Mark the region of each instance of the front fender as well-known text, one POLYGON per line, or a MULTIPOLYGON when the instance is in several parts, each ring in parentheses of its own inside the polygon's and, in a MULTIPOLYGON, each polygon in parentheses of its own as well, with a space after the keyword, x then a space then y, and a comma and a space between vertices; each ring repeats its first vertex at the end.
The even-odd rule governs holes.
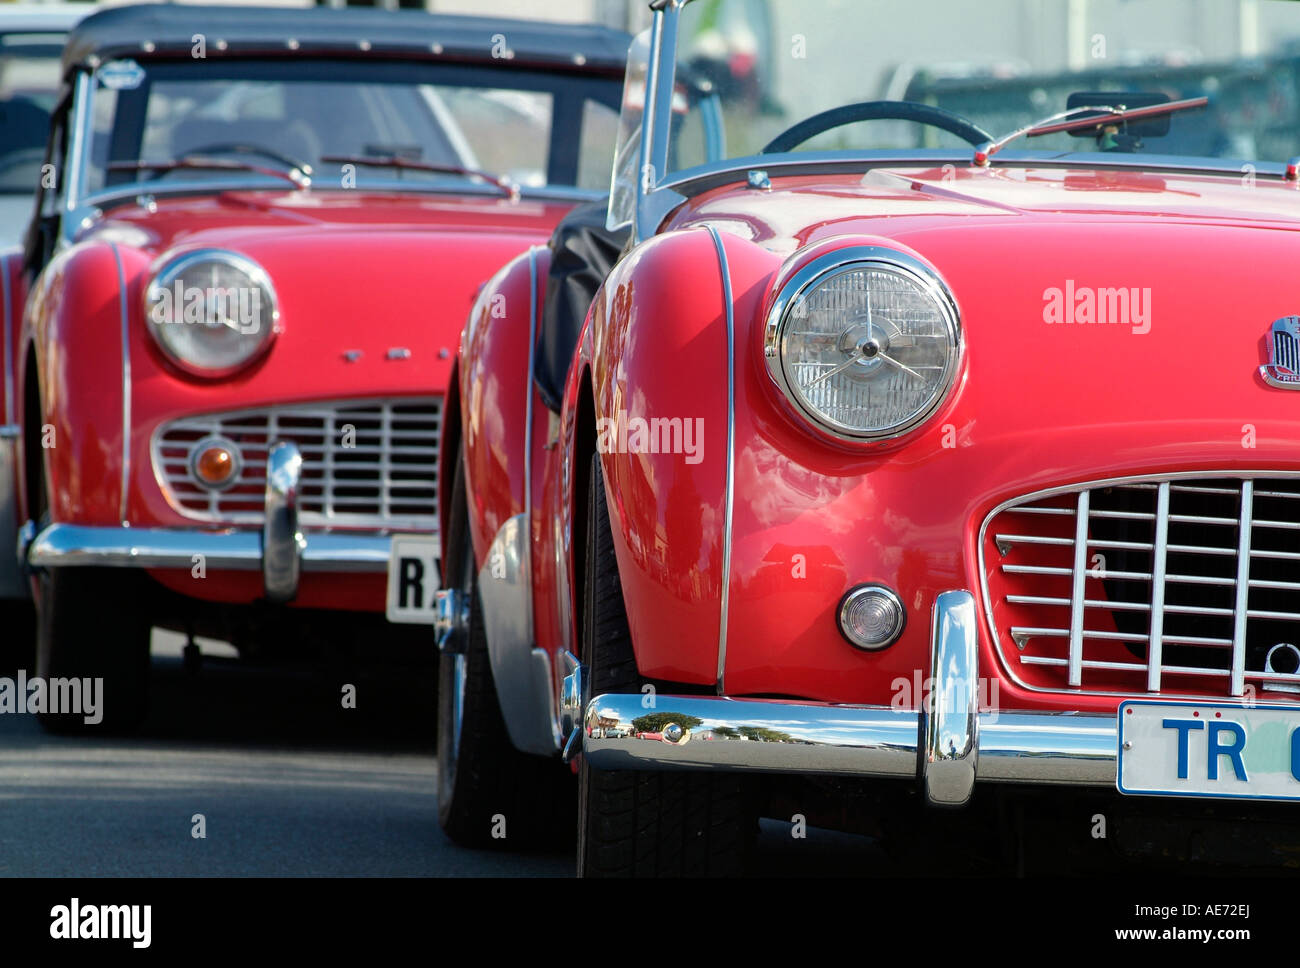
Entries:
POLYGON ((614 270, 592 310, 592 380, 597 442, 606 482, 617 559, 638 666, 643 675, 685 684, 716 685, 721 679, 725 589, 727 585, 731 383, 741 355, 728 339, 740 340, 730 315, 733 298, 750 299, 765 291, 771 268, 754 258, 728 280, 720 244, 710 230, 696 229, 662 234, 639 247, 614 270))
POLYGON ((465 453, 466 493, 471 496, 469 528, 477 565, 483 564, 488 547, 509 519, 525 511, 527 495, 528 439, 527 417, 532 389, 529 365, 533 317, 540 305, 539 287, 549 264, 549 251, 538 247, 511 260, 484 287, 474 305, 462 336, 459 364, 460 431, 465 453))
POLYGON ((22 463, 42 458, 52 520, 111 526, 123 521, 123 485, 124 371, 128 332, 127 305, 146 263, 142 255, 112 244, 95 242, 76 246, 57 256, 38 279, 25 322, 25 344, 35 349, 38 395, 33 396, 25 386, 16 398, 22 421, 32 435, 23 446, 22 463), (28 412, 27 401, 39 399, 39 412, 28 412), (42 453, 27 453, 39 441, 42 453))

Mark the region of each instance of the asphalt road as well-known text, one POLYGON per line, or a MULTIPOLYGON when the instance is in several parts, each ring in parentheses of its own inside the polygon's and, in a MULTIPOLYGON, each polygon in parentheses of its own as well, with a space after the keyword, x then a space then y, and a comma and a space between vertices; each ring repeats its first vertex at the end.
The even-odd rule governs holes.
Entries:
MULTIPOLYGON (((194 676, 182 667, 179 637, 155 633, 152 712, 142 731, 129 737, 51 737, 28 715, 0 715, 0 876, 311 875, 571 876, 572 853, 526 854, 461 849, 443 835, 436 821, 436 763, 432 740, 433 674, 410 668, 251 667, 219 657, 228 648, 205 643, 212 656, 194 676), (345 711, 340 701, 342 681, 357 685, 357 708, 345 711), (195 814, 202 814, 206 837, 192 837, 195 814)), ((760 866, 768 874, 853 873, 875 868, 879 850, 871 839, 812 829, 806 840, 792 841, 788 826, 765 822, 760 840, 760 866)))

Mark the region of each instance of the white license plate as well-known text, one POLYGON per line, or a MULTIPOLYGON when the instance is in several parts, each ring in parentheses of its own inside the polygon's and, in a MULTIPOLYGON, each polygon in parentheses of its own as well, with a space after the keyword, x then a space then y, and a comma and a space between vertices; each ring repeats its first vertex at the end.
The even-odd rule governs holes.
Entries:
POLYGON ((435 592, 439 590, 439 539, 430 535, 399 535, 393 535, 388 568, 386 614, 389 622, 411 624, 433 624, 435 592))
POLYGON ((1118 710, 1118 755, 1117 788, 1121 793, 1135 795, 1300 800, 1300 706, 1254 706, 1133 701, 1123 703, 1118 710))

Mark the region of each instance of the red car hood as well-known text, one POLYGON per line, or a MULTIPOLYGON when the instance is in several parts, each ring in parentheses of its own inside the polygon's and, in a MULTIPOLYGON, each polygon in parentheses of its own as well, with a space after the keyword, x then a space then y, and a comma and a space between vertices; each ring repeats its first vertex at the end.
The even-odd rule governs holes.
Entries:
MULTIPOLYGON (((226 248, 251 257, 266 269, 275 288, 284 329, 264 363, 225 382, 247 396, 247 404, 335 394, 340 384, 356 395, 444 391, 461 329, 482 284, 510 259, 531 245, 543 244, 570 204, 447 195, 291 191, 287 192, 235 192, 191 198, 158 198, 153 211, 132 204, 112 211, 83 237, 115 242, 123 252, 128 275, 129 305, 138 306, 148 271, 173 252, 200 247, 226 248), (360 350, 360 359, 347 363, 343 353, 360 350), (406 350, 401 363, 389 358, 392 350, 406 350)), ((209 391, 188 381, 168 378, 170 404, 178 408, 212 406, 209 391)))
MULTIPOLYGON (((1104 452, 1143 464, 1172 440, 1201 442, 1178 456, 1224 462, 1266 457, 1266 440, 1281 445, 1266 458, 1300 463, 1300 395, 1269 387, 1261 377, 1272 321, 1300 313, 1300 193, 1291 182, 1226 176, 1031 169, 956 170, 874 171, 866 177, 808 176, 775 180, 771 191, 731 188, 704 194, 674 216, 675 227, 706 222, 748 238, 771 252, 772 282, 780 262, 804 245, 840 236, 912 249, 941 273, 959 305, 966 346, 964 373, 945 419, 977 421, 986 442, 993 435, 1021 443, 1025 477, 1054 457, 1070 464, 1070 446, 1057 455, 1042 443, 1042 428, 1097 436, 1104 452), (1131 302, 1126 319, 1097 319, 1104 291, 1123 289, 1131 302), (1241 440, 1244 426, 1258 427, 1259 451, 1243 451, 1241 440), (1080 304, 1089 290, 1094 294, 1091 320, 1080 304)), ((750 344, 761 361, 761 318, 750 319, 750 344)))
POLYGON ((897 236, 923 229, 955 229, 1001 219, 1023 229, 1028 223, 1090 221, 1108 217, 1125 220, 1243 224, 1267 228, 1300 228, 1300 193, 1294 183, 1254 177, 1249 171, 1236 175, 1161 174, 1131 171, 1014 168, 962 169, 950 165, 939 169, 875 169, 862 176, 799 176, 776 179, 772 191, 725 188, 706 193, 678 211, 669 227, 678 227, 703 218, 781 254, 829 236, 857 234, 897 236))

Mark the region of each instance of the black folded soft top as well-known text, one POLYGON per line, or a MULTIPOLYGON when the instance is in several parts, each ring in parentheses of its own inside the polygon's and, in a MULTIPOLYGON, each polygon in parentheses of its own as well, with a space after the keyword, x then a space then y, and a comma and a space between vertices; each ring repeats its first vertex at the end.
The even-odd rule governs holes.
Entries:
POLYGON ((107 60, 132 57, 190 56, 197 34, 202 34, 207 57, 262 55, 396 56, 495 61, 507 55, 513 65, 569 68, 622 74, 631 37, 622 31, 590 24, 568 24, 472 16, 441 15, 408 10, 390 11, 373 8, 294 8, 233 5, 140 4, 106 8, 87 17, 72 31, 63 56, 64 72, 75 66, 95 66, 107 60))

